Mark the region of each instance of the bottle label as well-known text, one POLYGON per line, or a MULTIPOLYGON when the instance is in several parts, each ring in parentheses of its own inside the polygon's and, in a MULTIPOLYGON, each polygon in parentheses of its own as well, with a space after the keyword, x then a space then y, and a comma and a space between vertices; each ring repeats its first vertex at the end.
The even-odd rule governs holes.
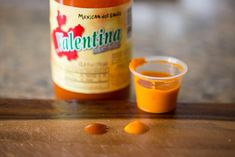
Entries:
POLYGON ((129 77, 129 71, 128 67, 131 51, 131 43, 130 39, 131 35, 131 2, 119 6, 104 8, 82 8, 69 6, 58 3, 54 0, 50 0, 50 12, 51 34, 51 56, 52 76, 54 83, 55 83, 62 88, 74 92, 91 94, 94 93, 102 93, 114 91, 121 89, 129 85, 130 80, 129 77))

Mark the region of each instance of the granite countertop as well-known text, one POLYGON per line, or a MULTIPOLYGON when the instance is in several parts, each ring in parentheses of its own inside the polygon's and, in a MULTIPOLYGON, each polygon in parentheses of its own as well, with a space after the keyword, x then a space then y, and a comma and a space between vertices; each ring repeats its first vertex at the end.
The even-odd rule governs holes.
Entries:
MULTIPOLYGON (((229 0, 168 0, 166 1, 135 1, 133 8, 133 24, 134 28, 133 35, 133 56, 164 55, 174 56, 183 60, 189 65, 189 71, 184 80, 183 86, 180 94, 179 101, 184 102, 235 102, 235 17, 235 0, 229 0)), ((49 24, 48 20, 49 14, 48 1, 26 0, 19 1, 15 0, 10 1, 6 0, 0 0, 0 97, 21 98, 53 98, 52 82, 50 72, 50 51, 49 24)), ((133 94, 132 99, 135 99, 133 94)))

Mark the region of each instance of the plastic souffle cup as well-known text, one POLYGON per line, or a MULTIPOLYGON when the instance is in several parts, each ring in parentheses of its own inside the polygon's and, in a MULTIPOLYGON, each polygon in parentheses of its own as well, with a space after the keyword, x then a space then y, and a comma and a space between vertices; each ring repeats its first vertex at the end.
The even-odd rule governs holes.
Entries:
POLYGON ((183 76, 187 72, 188 68, 186 64, 182 61, 178 59, 172 57, 162 56, 151 56, 153 57, 139 58, 135 58, 131 61, 129 66, 130 70, 134 76, 134 83, 135 87, 137 104, 138 108, 144 111, 152 113, 162 113, 169 112, 175 109, 176 107, 178 93, 180 88, 183 76))

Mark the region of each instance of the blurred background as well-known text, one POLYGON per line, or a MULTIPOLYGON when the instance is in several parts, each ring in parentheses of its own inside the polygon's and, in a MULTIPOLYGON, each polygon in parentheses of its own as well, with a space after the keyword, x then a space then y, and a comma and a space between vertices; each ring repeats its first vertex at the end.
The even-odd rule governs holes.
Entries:
MULTIPOLYGON (((235 0, 135 0, 133 7, 133 56, 164 55, 174 56, 186 62, 189 67, 189 73, 184 77, 183 86, 180 93, 179 101, 184 102, 235 102, 235 0)), ((0 98, 53 98, 52 82, 50 71, 50 48, 49 25, 49 4, 48 0, 0 0, 0 98)), ((134 99, 134 93, 131 98, 134 99)))

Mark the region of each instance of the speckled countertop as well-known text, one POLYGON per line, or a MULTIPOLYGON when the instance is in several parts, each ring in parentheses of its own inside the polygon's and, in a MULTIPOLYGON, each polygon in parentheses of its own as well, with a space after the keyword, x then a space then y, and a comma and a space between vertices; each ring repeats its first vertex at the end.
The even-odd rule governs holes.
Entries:
MULTIPOLYGON (((183 86, 180 94, 179 101, 184 102, 235 102, 235 17, 235 0, 167 0, 165 1, 136 1, 133 8, 133 18, 134 33, 133 31, 134 52, 133 56, 160 55, 165 55, 174 56, 183 60, 189 65, 189 71, 184 80, 183 86)), ((48 1, 26 0, 19 1, 15 0, 10 1, 6 0, 0 0, 0 97, 23 98, 53 98, 52 81, 51 82, 49 56, 50 56, 48 10, 48 1)), ((134 94, 131 98, 134 99, 134 94)))

